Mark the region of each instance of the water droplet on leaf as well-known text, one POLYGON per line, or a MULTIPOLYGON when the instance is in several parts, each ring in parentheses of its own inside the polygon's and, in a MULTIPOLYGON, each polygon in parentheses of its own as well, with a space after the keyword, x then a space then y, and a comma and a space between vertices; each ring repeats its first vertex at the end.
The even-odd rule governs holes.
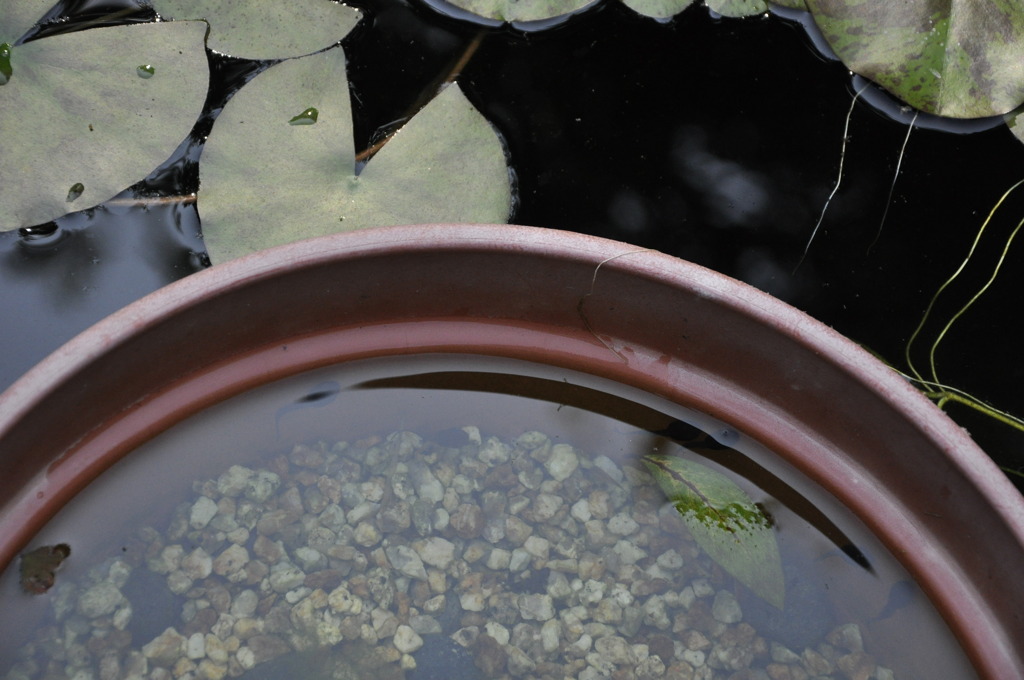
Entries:
POLYGON ((155 73, 155 68, 151 65, 145 64, 137 67, 137 72, 138 76, 144 79, 148 79, 152 77, 155 73))
POLYGON ((311 125, 317 123, 318 111, 315 107, 311 107, 289 120, 289 124, 294 125, 311 125))
POLYGON ((0 85, 3 85, 7 83, 12 75, 12 69, 10 61, 11 49, 10 45, 7 43, 2 43, 0 46, 0 85))
POLYGON ((72 185, 69 190, 67 197, 67 202, 71 202, 75 200, 81 196, 84 191, 84 184, 79 182, 72 185))

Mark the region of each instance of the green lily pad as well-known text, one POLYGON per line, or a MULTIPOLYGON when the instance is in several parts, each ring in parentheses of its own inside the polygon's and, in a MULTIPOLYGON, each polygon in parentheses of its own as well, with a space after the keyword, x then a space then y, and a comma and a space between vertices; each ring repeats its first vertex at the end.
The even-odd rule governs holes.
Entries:
POLYGON ((785 600, 785 583, 780 554, 771 519, 729 478, 702 464, 675 456, 645 456, 644 462, 670 502, 674 504, 695 540, 711 558, 756 594, 781 610, 785 600))
POLYGON ((792 9, 807 10, 807 6, 805 0, 770 0, 769 4, 792 9))
MULTIPOLYGON (((16 39, 27 29, 24 11, 16 17, 4 13, 0 27, 0 43, 10 43, 8 83, 0 85, 0 227, 8 229, 42 224, 70 212, 91 207, 107 200, 145 176, 166 159, 187 136, 201 112, 207 92, 209 74, 204 42, 207 25, 202 22, 168 22, 88 29, 17 44, 16 39), (140 78, 139 65, 150 65, 154 76, 140 78)), ((52 3, 37 3, 37 19, 52 3)), ((8 1, 4 7, 22 4, 8 1)))
POLYGON ((765 0, 705 0, 707 7, 713 11, 725 17, 738 18, 764 14, 768 8, 765 0))
POLYGON ((639 14, 649 17, 659 19, 665 19, 674 16, 682 11, 692 4, 694 0, 621 0, 622 3, 639 14))
POLYGON ((306 55, 326 48, 340 41, 356 26, 362 16, 359 10, 328 0, 289 0, 285 2, 248 2, 236 0, 154 0, 153 6, 161 16, 178 19, 202 19, 208 21, 211 27, 209 47, 219 52, 246 59, 278 59, 306 55))
POLYGON ((339 48, 278 64, 253 79, 229 101, 213 126, 200 160, 200 189, 197 201, 210 258, 218 262, 284 243, 337 232, 384 225, 432 222, 503 222, 509 218, 511 190, 503 145, 492 127, 466 99, 455 83, 446 88, 394 135, 357 176, 351 114, 343 51, 339 48), (314 108, 318 114, 312 124, 293 124, 294 120, 314 108))
POLYGON ((595 0, 448 0, 450 4, 483 18, 508 22, 524 22, 545 20, 574 13, 590 5, 595 4, 595 0))
POLYGON ((909 0, 898 2, 852 2, 848 0, 806 0, 807 5, 830 46, 851 70, 872 80, 918 110, 947 117, 970 118, 1005 114, 1024 102, 1024 6, 1015 2, 976 2, 972 0, 909 0))

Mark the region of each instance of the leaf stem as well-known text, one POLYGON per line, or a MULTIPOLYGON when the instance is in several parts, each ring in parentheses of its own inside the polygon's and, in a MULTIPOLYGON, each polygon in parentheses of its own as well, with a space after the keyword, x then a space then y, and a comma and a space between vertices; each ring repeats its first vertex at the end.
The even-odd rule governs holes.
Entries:
MULTIPOLYGON (((467 45, 459 57, 442 78, 431 87, 424 89, 420 96, 409 109, 405 116, 398 119, 407 121, 428 103, 442 87, 453 82, 462 71, 479 48, 484 36, 484 31, 480 30, 467 45)), ((389 142, 401 128, 399 126, 367 148, 356 154, 355 159, 356 163, 362 163, 367 161, 389 142)))

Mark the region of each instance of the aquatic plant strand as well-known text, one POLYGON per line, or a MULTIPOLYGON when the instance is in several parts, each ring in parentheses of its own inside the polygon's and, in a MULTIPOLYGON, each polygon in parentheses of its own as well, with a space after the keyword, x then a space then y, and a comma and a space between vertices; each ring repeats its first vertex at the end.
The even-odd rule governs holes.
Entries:
MULTIPOLYGON (((938 378, 935 358, 938 346, 954 324, 990 287, 998 275, 1014 239, 1024 224, 1024 218, 1019 221, 1007 240, 990 277, 982 286, 949 320, 943 327, 929 349, 928 355, 930 379, 924 377, 916 368, 911 357, 911 347, 922 331, 939 297, 966 267, 974 253, 983 234, 996 212, 1014 190, 1024 184, 1024 180, 1020 180, 1006 191, 991 210, 978 231, 966 257, 950 278, 945 281, 931 299, 920 322, 911 335, 904 349, 904 359, 912 375, 898 371, 901 375, 925 388, 924 393, 928 398, 935 400, 938 407, 943 408, 950 402, 957 403, 973 409, 1019 431, 1024 432, 1024 419, 1018 417, 990 405, 962 390, 942 383, 938 378)), ((1006 473, 1024 477, 1024 473, 1004 466, 999 467, 1006 473)))
POLYGON ((881 235, 892 201, 895 186, 901 171, 901 166, 905 155, 905 151, 912 131, 914 128, 919 115, 920 111, 915 111, 914 115, 909 125, 902 145, 901 146, 894 174, 888 193, 884 211, 875 236, 868 248, 866 253, 869 253, 877 242, 881 235))
POLYGON ((795 273, 806 257, 813 241, 823 221, 829 205, 836 194, 841 184, 843 175, 843 169, 848 139, 848 131, 853 111, 862 92, 867 88, 866 84, 855 93, 850 105, 845 121, 836 182, 823 207, 818 220, 808 240, 804 250, 798 262, 793 271, 795 273))

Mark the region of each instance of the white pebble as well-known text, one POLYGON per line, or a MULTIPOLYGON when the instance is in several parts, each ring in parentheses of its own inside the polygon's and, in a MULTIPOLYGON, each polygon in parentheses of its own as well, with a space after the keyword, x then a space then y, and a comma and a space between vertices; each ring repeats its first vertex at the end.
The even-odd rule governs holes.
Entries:
POLYGON ((393 637, 393 644, 402 654, 410 654, 418 650, 423 644, 423 639, 414 631, 412 627, 403 624, 398 626, 393 637))
POLYGON ((206 527, 217 513, 218 509, 217 504, 211 499, 205 496, 201 496, 193 505, 190 512, 190 517, 189 524, 194 529, 202 529, 206 527))

